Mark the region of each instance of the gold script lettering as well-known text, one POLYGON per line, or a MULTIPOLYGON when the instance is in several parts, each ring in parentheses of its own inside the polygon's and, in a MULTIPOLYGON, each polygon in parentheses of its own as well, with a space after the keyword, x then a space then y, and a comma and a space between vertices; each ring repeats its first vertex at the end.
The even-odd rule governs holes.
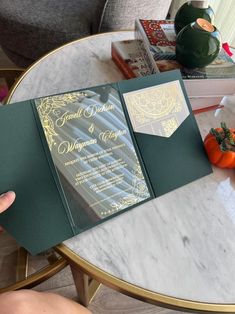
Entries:
POLYGON ((83 109, 81 108, 79 108, 77 112, 73 113, 65 112, 61 117, 56 120, 56 125, 57 127, 61 127, 69 120, 79 118, 83 115, 82 114, 83 109))
POLYGON ((61 117, 58 118, 55 122, 57 127, 62 127, 68 121, 73 119, 86 118, 90 118, 94 116, 98 113, 109 111, 114 109, 114 105, 110 104, 104 104, 101 106, 96 104, 92 104, 85 108, 79 108, 77 112, 71 113, 67 111, 68 112, 63 113, 61 117))
POLYGON ((58 153, 61 154, 69 153, 75 150, 76 150, 79 152, 85 147, 90 145, 95 144, 97 143, 97 139, 93 139, 88 141, 83 141, 79 138, 77 138, 74 142, 64 141, 59 144, 58 149, 58 153))
POLYGON ((112 140, 116 141, 118 137, 119 137, 126 134, 128 132, 125 130, 120 130, 114 131, 110 130, 106 130, 106 131, 100 133, 99 135, 99 139, 104 142, 107 142, 108 140, 112 140))

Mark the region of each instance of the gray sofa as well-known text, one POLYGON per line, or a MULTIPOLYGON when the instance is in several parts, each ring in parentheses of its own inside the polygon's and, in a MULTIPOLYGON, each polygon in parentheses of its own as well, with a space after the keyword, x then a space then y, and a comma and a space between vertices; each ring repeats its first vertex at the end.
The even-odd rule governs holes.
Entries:
POLYGON ((123 29, 133 29, 135 18, 165 19, 170 5, 171 0, 71 0, 0 0, 0 44, 2 48, 11 60, 17 65, 21 67, 26 67, 49 51, 58 47, 70 41, 97 33, 123 29))

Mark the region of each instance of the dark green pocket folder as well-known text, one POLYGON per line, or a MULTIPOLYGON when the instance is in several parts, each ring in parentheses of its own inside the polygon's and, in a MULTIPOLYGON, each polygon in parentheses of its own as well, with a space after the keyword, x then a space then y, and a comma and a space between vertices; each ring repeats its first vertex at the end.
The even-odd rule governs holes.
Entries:
MULTIPOLYGON (((164 194, 211 173, 211 169, 203 146, 199 130, 194 116, 179 72, 177 71, 164 72, 164 75, 157 75, 154 80, 149 76, 139 79, 119 82, 119 90, 122 95, 136 90, 137 84, 139 89, 166 83, 175 80, 179 80, 190 114, 172 135, 168 138, 160 136, 145 134, 137 132, 133 132, 137 145, 141 155, 141 159, 147 172, 155 197, 160 196, 164 194)), ((128 115, 127 108, 125 113, 128 115)), ((122 103, 125 103, 124 98, 122 103)))
POLYGON ((182 124, 176 132, 168 139, 156 136, 143 134, 139 133, 135 133, 135 136, 138 147, 141 152, 141 156, 148 174, 156 198, 157 197, 171 191, 195 180, 200 178, 206 174, 209 174, 211 171, 207 163, 207 158, 202 147, 200 138, 195 129, 192 128, 192 123, 190 115, 182 124))
POLYGON ((33 254, 43 251, 79 233, 134 207, 208 174, 212 171, 204 150, 200 134, 189 104, 179 72, 171 72, 85 89, 81 91, 46 97, 36 100, 31 100, 5 106, 0 109, 0 194, 10 190, 16 191, 16 200, 10 209, 0 215, 0 224, 24 247, 33 254), (168 138, 133 131, 126 105, 122 94, 169 82, 179 80, 189 108, 189 115, 174 133, 168 138))
POLYGON ((40 252, 65 239, 73 236, 73 232, 68 215, 67 205, 54 167, 49 153, 49 149, 45 149, 44 138, 40 136, 37 123, 36 123, 32 106, 29 100, 0 108, 0 143, 1 147, 0 160, 0 193, 10 190, 15 191, 17 196, 15 202, 10 209, 0 215, 0 224, 15 237, 18 243, 29 250, 33 254, 40 252))

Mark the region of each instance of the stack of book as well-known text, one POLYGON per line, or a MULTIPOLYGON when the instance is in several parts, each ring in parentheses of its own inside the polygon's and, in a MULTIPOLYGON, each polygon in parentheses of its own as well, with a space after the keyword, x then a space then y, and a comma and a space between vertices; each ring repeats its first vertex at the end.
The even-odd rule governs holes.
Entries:
POLYGON ((112 43, 112 47, 111 51, 113 60, 119 68, 122 71, 126 78, 133 78, 143 76, 150 75, 151 73, 144 58, 141 55, 138 48, 136 40, 125 40, 123 41, 117 41, 112 43))
POLYGON ((175 56, 175 43, 176 37, 174 29, 174 22, 170 20, 137 20, 135 28, 135 40, 123 42, 112 42, 112 58, 126 78, 141 76, 159 72, 163 72, 175 69, 179 69, 181 73, 191 105, 194 110, 219 104, 224 96, 235 94, 235 64, 231 57, 222 49, 217 58, 209 65, 203 68, 187 69, 178 63, 175 56), (125 75, 129 70, 132 70, 132 76, 125 75), (119 65, 117 61, 119 59, 119 65))

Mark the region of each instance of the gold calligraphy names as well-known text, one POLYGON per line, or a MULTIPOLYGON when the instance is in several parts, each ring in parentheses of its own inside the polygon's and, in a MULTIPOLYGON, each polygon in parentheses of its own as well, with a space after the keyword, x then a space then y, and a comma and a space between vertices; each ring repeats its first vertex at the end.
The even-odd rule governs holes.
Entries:
POLYGON ((115 141, 121 136, 126 134, 127 132, 127 130, 123 129, 125 130, 119 130, 115 131, 111 130, 106 130, 100 133, 99 135, 99 139, 104 142, 106 142, 110 140, 114 140, 115 141))
POLYGON ((93 139, 86 141, 81 140, 83 139, 77 138, 76 140, 72 142, 68 141, 63 141, 59 144, 58 149, 58 153, 61 154, 65 154, 75 151, 73 150, 77 150, 79 152, 81 152, 84 147, 89 146, 95 144, 97 144, 97 139, 93 139))
POLYGON ((112 104, 106 104, 108 103, 101 105, 96 104, 92 104, 88 106, 85 108, 80 107, 77 111, 72 113, 68 111, 67 111, 61 115, 58 119, 56 119, 55 123, 57 127, 61 127, 65 125, 65 123, 73 119, 85 118, 87 119, 92 117, 99 113, 110 111, 114 109, 114 105, 112 104))

